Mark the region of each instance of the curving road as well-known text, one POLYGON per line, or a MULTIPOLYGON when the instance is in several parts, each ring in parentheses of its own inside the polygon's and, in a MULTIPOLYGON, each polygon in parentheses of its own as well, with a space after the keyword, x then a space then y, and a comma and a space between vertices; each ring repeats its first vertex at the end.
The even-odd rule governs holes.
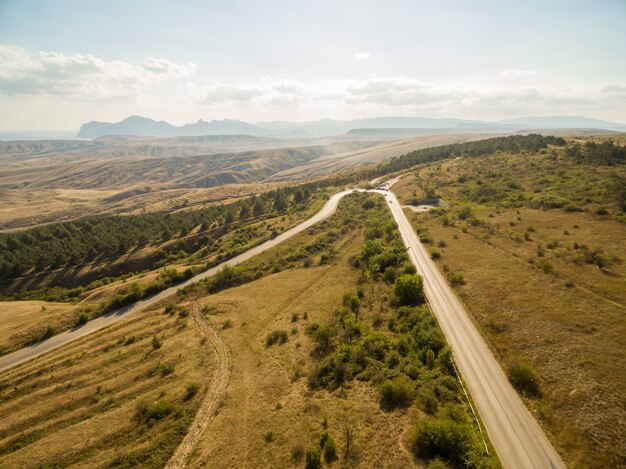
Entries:
MULTIPOLYGON (((374 191, 383 194, 397 224, 410 258, 423 278, 426 297, 454 353, 455 360, 468 387, 491 440, 505 468, 516 469, 563 469, 565 465, 533 417, 524 405, 470 319, 462 305, 439 271, 418 239, 394 194, 386 191, 374 191)), ((144 309, 174 294, 182 288, 212 275, 227 265, 236 265, 280 243, 332 215, 336 210, 339 200, 352 191, 348 190, 334 194, 316 215, 273 239, 251 249, 228 261, 195 276, 183 283, 165 290, 153 296, 91 321, 85 325, 68 331, 0 358, 0 371, 10 368, 116 322, 133 313, 144 309)), ((398 179, 393 179, 387 183, 391 185, 398 179)))
POLYGON ((332 215, 336 210, 339 201, 351 191, 347 190, 335 194, 330 198, 320 211, 310 218, 300 224, 265 242, 235 257, 197 275, 180 284, 175 285, 152 296, 99 317, 82 326, 74 328, 43 341, 0 357, 0 371, 11 368, 41 355, 68 343, 108 326, 133 313, 143 310, 176 293, 183 288, 215 274, 226 266, 233 266, 251 258, 260 253, 277 245, 332 215))
POLYGON ((514 469, 565 469, 565 465, 539 426, 509 382, 503 371, 473 324, 464 308, 437 268, 424 247, 419 241, 394 194, 387 192, 386 199, 397 224, 410 258, 424 279, 424 286, 429 305, 436 316, 449 344, 454 352, 454 358, 480 414, 491 441, 504 467, 514 469))

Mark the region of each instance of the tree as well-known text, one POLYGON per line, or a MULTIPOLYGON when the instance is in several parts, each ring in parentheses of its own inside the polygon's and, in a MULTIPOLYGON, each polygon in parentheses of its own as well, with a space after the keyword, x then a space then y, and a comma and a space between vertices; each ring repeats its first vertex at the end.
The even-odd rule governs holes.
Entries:
POLYGON ((423 281, 422 276, 410 274, 405 274, 398 277, 395 282, 393 288, 393 292, 399 304, 402 305, 415 306, 424 303, 425 300, 423 288, 423 281))
POLYGON ((280 212, 281 212, 287 209, 288 205, 287 201, 283 193, 282 192, 278 192, 275 197, 274 200, 274 209, 280 212))
POLYGON ((258 217, 265 213, 265 207, 263 203, 260 199, 256 198, 255 197, 255 201, 253 205, 253 213, 255 217, 258 217))
POLYGON ((297 189, 295 193, 293 199, 296 204, 299 204, 303 202, 304 200, 304 196, 301 190, 297 189))

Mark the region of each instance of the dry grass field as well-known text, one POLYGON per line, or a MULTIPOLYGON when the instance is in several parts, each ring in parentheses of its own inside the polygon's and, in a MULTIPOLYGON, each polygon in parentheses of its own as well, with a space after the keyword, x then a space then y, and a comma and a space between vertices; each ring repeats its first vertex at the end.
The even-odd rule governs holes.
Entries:
POLYGON ((68 324, 77 318, 76 310, 78 306, 68 303, 37 301, 0 301, 0 355, 20 347, 36 338, 41 337, 49 326, 58 331, 67 329, 68 324))
POLYGON ((0 467, 162 467, 185 434, 210 380, 213 364, 212 351, 191 318, 164 315, 161 308, 131 318, 0 375, 0 467), (152 342, 155 335, 162 345, 156 349, 152 342))
POLYGON ((570 468, 616 467, 626 464, 626 412, 624 408, 626 379, 626 323, 623 318, 626 311, 626 227, 612 193, 614 174, 624 174, 624 168, 574 165, 563 159, 551 160, 549 154, 518 155, 496 155, 475 160, 463 158, 425 168, 404 178, 393 189, 405 203, 424 196, 426 190, 434 190, 452 206, 452 210, 418 214, 406 211, 424 239, 440 257, 438 263, 443 272, 462 273, 466 284, 457 286, 458 293, 506 370, 528 361, 539 376, 539 396, 527 396, 526 402, 553 436, 570 468), (489 191, 483 199, 475 199, 479 179, 483 189, 494 181, 515 181, 521 192, 535 196, 546 193, 569 199, 571 205, 558 209, 536 209, 517 199, 517 191, 503 198, 489 191))

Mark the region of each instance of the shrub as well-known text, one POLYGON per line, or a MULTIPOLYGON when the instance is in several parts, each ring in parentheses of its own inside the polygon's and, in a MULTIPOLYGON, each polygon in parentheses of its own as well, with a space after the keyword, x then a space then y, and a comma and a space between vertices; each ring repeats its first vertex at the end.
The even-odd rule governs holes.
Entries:
POLYGON ((171 374, 174 372, 175 366, 172 364, 165 364, 160 367, 160 373, 163 377, 171 374))
POLYGON ((380 388, 380 391, 383 405, 388 408, 401 407, 408 406, 414 398, 415 394, 415 385, 409 378, 403 375, 401 375, 391 380, 384 381, 380 388))
POLYGON ((298 443, 292 447, 291 454, 292 459, 295 463, 299 463, 302 459, 304 456, 304 449, 302 445, 298 443))
POLYGON ((544 273, 549 274, 553 274, 555 271, 553 264, 544 258, 541 258, 537 263, 538 266, 544 273))
POLYGON ((126 338, 124 342, 124 346, 127 346, 133 344, 138 339, 134 336, 129 336, 131 337, 126 338))
POLYGON ((464 273, 460 271, 456 271, 456 272, 449 271, 446 275, 448 279, 448 280, 453 287, 464 285, 466 282, 464 273))
POLYGON ((449 419, 434 419, 430 418, 418 422, 413 430, 412 439, 412 448, 415 455, 420 459, 429 460, 440 458, 454 467, 470 467, 467 463, 468 457, 477 443, 468 424, 457 423, 449 419))
POLYGON ((400 305, 417 305, 425 302, 423 287, 423 280, 420 275, 404 274, 399 277, 396 280, 393 287, 393 292, 396 299, 400 305))
POLYGON ((541 395, 537 374, 531 364, 526 359, 517 359, 509 366, 508 373, 508 377, 513 386, 520 392, 525 395, 537 397, 541 395))
POLYGON ((266 443, 270 443, 274 441, 274 432, 271 430, 269 430, 263 434, 263 438, 266 443))
POLYGON ((436 260, 441 259, 442 255, 442 252, 438 249, 433 249, 430 251, 430 255, 433 260, 436 260))
POLYGON ((171 401, 163 399, 156 402, 152 402, 145 400, 142 401, 138 404, 135 417, 139 422, 150 424, 163 419, 175 412, 178 408, 171 401))
POLYGON ((326 438, 322 447, 324 459, 327 463, 331 463, 337 459, 337 452, 336 445, 334 441, 329 434, 327 438, 326 438))
POLYGON ((222 324, 222 328, 223 330, 226 329, 231 328, 233 325, 232 321, 229 319, 225 319, 222 324))
POLYGON ((86 324, 89 320, 89 315, 85 312, 83 312, 79 314, 76 325, 79 326, 86 324))
POLYGON ((282 345, 288 341, 288 333, 283 330, 275 330, 267 335, 266 340, 266 347, 272 346, 276 344, 282 345))
POLYGON ((195 382, 191 383, 189 383, 186 388, 186 392, 185 395, 184 400, 190 400, 196 395, 200 388, 199 384, 195 382))
POLYGON ((151 343, 153 350, 156 350, 161 348, 162 346, 162 340, 160 339, 155 335, 154 335, 152 340, 151 343))
POLYGON ((316 447, 311 447, 307 449, 305 456, 305 469, 319 469, 321 466, 321 451, 319 447, 315 446, 316 447))
POLYGON ((52 337, 55 333, 55 329, 51 326, 47 326, 46 330, 44 332, 39 339, 41 341, 46 340, 52 337))

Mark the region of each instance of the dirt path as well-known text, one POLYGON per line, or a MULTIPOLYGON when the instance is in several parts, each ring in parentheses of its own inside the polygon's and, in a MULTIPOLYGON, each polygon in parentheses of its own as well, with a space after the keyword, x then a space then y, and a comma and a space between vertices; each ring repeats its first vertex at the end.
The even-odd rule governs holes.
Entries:
POLYGON ((228 384, 230 360, 228 349, 224 341, 214 328, 207 324, 202 316, 198 304, 192 306, 194 320, 201 331, 208 340, 215 352, 215 369, 209 383, 207 392, 193 421, 187 434, 168 462, 165 468, 180 469, 185 468, 192 450, 204 432, 217 410, 221 398, 228 384))

